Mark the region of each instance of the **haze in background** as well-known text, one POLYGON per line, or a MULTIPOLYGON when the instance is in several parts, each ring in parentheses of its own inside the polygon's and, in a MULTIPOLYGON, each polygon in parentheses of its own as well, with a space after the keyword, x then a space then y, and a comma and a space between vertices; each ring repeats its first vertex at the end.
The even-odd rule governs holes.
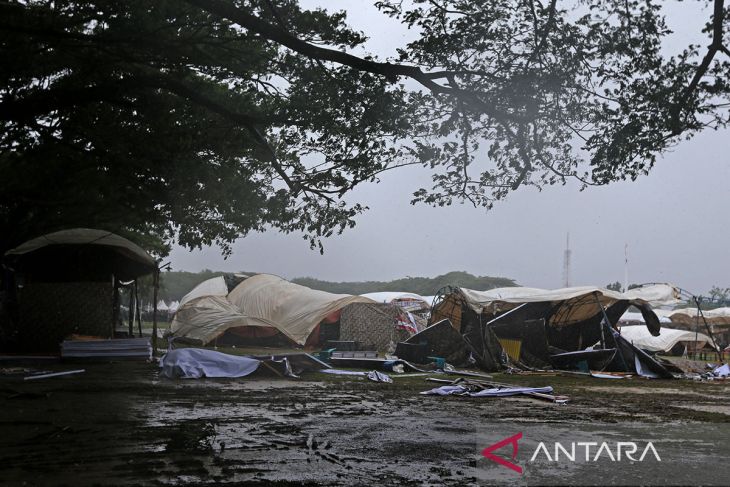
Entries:
MULTIPOLYGON (((170 257, 174 270, 252 270, 276 274, 286 278, 309 276, 332 281, 390 280, 406 276, 434 276, 459 269, 476 275, 507 276, 526 286, 552 288, 563 286, 563 256, 567 231, 572 249, 571 285, 603 285, 624 279, 624 246, 628 243, 629 283, 672 282, 695 293, 705 293, 712 285, 730 287, 730 259, 727 252, 730 239, 730 131, 707 131, 661 157, 650 174, 634 182, 620 182, 579 192, 577 183, 543 189, 522 188, 489 211, 459 204, 446 208, 410 205, 411 193, 421 187, 430 187, 430 174, 425 168, 409 167, 382 174, 379 184, 363 184, 346 198, 370 206, 370 210, 358 218, 356 228, 324 241, 325 252, 322 256, 297 234, 285 235, 274 231, 250 235, 235 244, 233 255, 225 261, 216 247, 192 252, 175 246, 170 257)), ((367 48, 380 56, 389 56, 415 36, 398 23, 377 12, 373 6, 361 1, 338 2, 337 8, 347 8, 349 23, 371 36, 367 48)), ((667 3, 668 20, 675 33, 667 48, 669 55, 693 41, 705 47, 709 41, 699 33, 710 12, 696 3, 667 3)), ((304 1, 308 8, 318 2, 304 1)))

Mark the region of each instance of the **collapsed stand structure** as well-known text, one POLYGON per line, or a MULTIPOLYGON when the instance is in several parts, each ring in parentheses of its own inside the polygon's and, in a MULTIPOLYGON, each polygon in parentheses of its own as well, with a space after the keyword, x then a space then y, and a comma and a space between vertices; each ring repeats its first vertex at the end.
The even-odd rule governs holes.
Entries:
POLYGON ((524 369, 556 367, 589 370, 630 372, 654 377, 673 377, 665 366, 621 336, 615 324, 629 307, 634 306, 641 312, 650 335, 660 335, 660 321, 650 306, 677 303, 679 296, 679 289, 667 284, 654 284, 633 289, 622 293, 594 287, 578 287, 550 290, 517 287, 478 291, 462 288, 448 287, 441 290, 432 310, 430 322, 434 324, 447 319, 460 335, 471 356, 482 369, 496 371, 510 364, 524 369))

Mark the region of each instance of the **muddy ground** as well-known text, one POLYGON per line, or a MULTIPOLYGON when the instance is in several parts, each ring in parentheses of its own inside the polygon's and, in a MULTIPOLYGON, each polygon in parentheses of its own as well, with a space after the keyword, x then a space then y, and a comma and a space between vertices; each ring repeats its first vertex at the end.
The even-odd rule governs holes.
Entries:
MULTIPOLYGON (((374 383, 359 377, 335 377, 315 372, 297 380, 261 376, 239 379, 167 380, 159 377, 154 364, 124 362, 107 364, 49 364, 32 366, 45 370, 87 369, 84 374, 24 382, 21 375, 0 375, 0 485, 164 485, 229 483, 359 485, 462 485, 500 482, 531 483, 503 469, 493 475, 479 454, 491 435, 504 438, 520 427, 532 435, 559 431, 566 432, 593 427, 605 432, 627 424, 649 435, 671 424, 703 432, 708 452, 728 443, 730 381, 697 382, 676 380, 600 379, 566 376, 525 376, 494 374, 496 381, 535 386, 550 385, 572 399, 566 406, 523 397, 490 399, 424 396, 417 393, 436 386, 419 377, 395 378, 393 384, 374 383)), ((544 469, 541 483, 577 482, 574 474, 557 466, 544 469)), ((601 483, 651 483, 653 478, 606 476, 601 483)), ((693 459, 696 469, 707 470, 704 452, 693 459)), ((653 467, 658 472, 669 464, 665 461, 653 467)), ((526 463, 524 451, 516 460, 526 463)), ((728 446, 719 452, 726 458, 728 446)))

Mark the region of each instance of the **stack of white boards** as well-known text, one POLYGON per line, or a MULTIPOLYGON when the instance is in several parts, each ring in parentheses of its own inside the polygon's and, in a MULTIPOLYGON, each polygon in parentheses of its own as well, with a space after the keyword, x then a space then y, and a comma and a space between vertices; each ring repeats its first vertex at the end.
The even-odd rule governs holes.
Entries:
POLYGON ((130 359, 149 360, 152 356, 152 348, 149 337, 138 338, 90 340, 66 340, 61 343, 61 354, 62 358, 77 358, 130 359))

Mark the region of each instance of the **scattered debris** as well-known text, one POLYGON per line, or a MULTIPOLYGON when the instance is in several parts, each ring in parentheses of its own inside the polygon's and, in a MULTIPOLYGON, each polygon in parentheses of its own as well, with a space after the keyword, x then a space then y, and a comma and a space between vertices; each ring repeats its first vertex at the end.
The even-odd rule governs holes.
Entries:
POLYGON ((481 381, 459 378, 454 381, 449 381, 444 379, 432 378, 425 379, 431 382, 445 383, 449 384, 441 387, 422 392, 419 394, 428 395, 456 395, 472 397, 502 397, 518 395, 525 395, 536 398, 545 400, 559 404, 566 404, 570 399, 566 396, 562 396, 552 395, 553 389, 551 386, 539 387, 524 387, 490 381, 481 381))
POLYGON ((33 380, 49 378, 84 373, 86 369, 77 369, 79 370, 74 370, 58 372, 37 374, 24 377, 24 380, 33 380))
POLYGON ((149 336, 145 338, 109 339, 97 339, 99 338, 86 339, 64 340, 61 345, 61 354, 62 358, 97 358, 131 359, 150 360, 152 357, 152 347, 149 336))
POLYGON ((605 372, 591 371, 590 376, 595 378, 614 379, 622 379, 631 378, 632 374, 616 372, 605 372))
POLYGON ((366 377, 373 381, 378 382, 393 383, 392 379, 389 375, 375 370, 367 372, 361 371, 354 371, 335 369, 324 369, 319 372, 335 375, 357 376, 366 377))

